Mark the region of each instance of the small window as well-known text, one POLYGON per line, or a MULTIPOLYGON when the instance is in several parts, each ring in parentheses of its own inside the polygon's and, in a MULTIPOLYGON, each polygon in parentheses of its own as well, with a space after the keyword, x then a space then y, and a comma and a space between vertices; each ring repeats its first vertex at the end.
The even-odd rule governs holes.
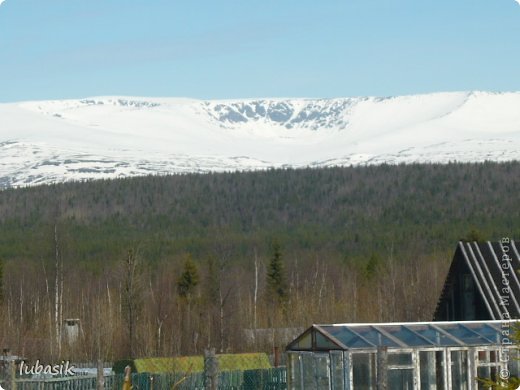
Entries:
POLYGON ((495 363, 499 361, 498 358, 499 354, 498 351, 494 350, 488 351, 490 350, 482 350, 478 351, 478 359, 479 363, 495 363))

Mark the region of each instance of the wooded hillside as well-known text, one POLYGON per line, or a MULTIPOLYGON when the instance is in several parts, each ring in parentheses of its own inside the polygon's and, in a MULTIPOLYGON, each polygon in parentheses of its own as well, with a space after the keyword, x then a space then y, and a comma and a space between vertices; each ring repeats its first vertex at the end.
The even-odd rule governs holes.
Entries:
POLYGON ((66 356, 87 360, 96 358, 111 359, 127 356, 166 356, 199 352, 210 344, 223 351, 265 350, 271 348, 257 340, 248 344, 243 329, 272 327, 305 327, 312 323, 362 321, 430 320, 456 242, 463 237, 492 239, 519 237, 520 162, 505 163, 387 166, 291 170, 137 178, 12 189, 0 191, 0 256, 3 266, 3 307, 0 332, 0 346, 8 344, 14 352, 40 358, 66 356), (72 346, 60 340, 61 324, 65 318, 80 318, 82 330, 80 340, 72 346))

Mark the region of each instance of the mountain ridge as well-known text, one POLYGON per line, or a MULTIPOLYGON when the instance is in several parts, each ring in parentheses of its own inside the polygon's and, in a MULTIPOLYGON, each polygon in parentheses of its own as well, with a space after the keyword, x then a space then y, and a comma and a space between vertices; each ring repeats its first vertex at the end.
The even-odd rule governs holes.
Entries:
POLYGON ((469 92, 448 92, 390 97, 355 97, 322 99, 302 98, 265 98, 213 100, 200 100, 184 98, 153 98, 114 96, 77 99, 0 103, 0 188, 79 180, 190 172, 211 172, 293 167, 319 167, 390 163, 431 163, 497 161, 520 160, 520 92, 501 93, 474 91, 469 92))

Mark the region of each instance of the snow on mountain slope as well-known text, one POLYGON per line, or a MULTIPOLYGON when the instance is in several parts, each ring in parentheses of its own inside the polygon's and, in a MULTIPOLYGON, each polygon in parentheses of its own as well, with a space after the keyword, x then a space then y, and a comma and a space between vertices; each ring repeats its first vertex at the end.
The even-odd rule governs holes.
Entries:
POLYGON ((100 97, 77 100, 47 101, 0 104, 0 188, 75 180, 121 177, 150 174, 264 169, 270 167, 296 167, 394 163, 505 160, 520 159, 520 93, 458 92, 384 98, 304 99, 261 99, 209 101, 167 98, 100 97))

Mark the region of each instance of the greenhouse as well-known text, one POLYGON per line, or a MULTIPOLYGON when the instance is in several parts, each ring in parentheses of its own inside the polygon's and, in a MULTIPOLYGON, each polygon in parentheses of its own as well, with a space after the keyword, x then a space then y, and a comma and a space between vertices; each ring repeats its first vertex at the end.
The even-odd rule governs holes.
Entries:
POLYGON ((352 390, 393 389, 397 390, 440 389, 474 390, 484 388, 477 378, 492 378, 518 376, 519 370, 518 351, 511 338, 516 324, 512 321, 467 321, 463 322, 435 322, 411 323, 313 325, 287 346, 289 389, 345 389, 352 390))

